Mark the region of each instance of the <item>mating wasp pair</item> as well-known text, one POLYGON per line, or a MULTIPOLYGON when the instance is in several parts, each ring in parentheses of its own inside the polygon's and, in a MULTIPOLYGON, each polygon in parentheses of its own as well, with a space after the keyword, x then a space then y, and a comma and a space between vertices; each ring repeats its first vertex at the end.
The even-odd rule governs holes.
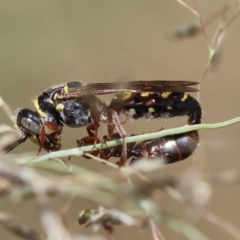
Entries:
POLYGON ((135 159, 142 158, 151 158, 162 157, 166 159, 169 163, 184 159, 190 155, 195 149, 199 141, 197 131, 154 139, 137 143, 125 143, 124 140, 126 134, 119 119, 120 112, 128 118, 135 120, 139 118, 168 118, 178 116, 188 116, 188 124, 199 124, 201 121, 201 108, 198 101, 187 93, 198 91, 190 86, 198 84, 197 82, 183 81, 170 81, 154 80, 150 81, 137 81, 122 83, 96 83, 84 85, 77 81, 50 88, 40 94, 34 101, 36 112, 29 109, 23 109, 18 112, 16 118, 17 127, 21 130, 22 136, 15 142, 5 149, 7 153, 29 138, 39 146, 39 153, 43 147, 47 152, 60 150, 61 146, 61 135, 64 125, 77 128, 85 126, 89 135, 78 141, 79 146, 87 145, 99 142, 97 132, 100 122, 106 122, 108 127, 108 139, 116 139, 123 138, 123 145, 105 149, 98 152, 102 158, 107 159, 111 157, 121 157, 120 165, 124 164, 125 159, 132 157, 135 159), (110 94, 111 92, 116 94, 108 105, 97 97, 97 95, 110 94), (117 133, 113 133, 116 127, 117 133))

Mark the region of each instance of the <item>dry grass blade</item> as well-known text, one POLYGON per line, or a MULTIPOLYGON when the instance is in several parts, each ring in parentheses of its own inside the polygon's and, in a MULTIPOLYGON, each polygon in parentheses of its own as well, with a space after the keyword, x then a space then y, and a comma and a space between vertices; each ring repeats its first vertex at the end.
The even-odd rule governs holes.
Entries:
POLYGON ((7 115, 12 122, 14 122, 13 117, 14 115, 11 109, 8 104, 4 101, 2 97, 0 95, 0 106, 7 115))
POLYGON ((201 215, 202 215, 203 219, 204 218, 208 221, 216 225, 222 229, 223 229, 230 235, 235 239, 240 240, 240 230, 238 229, 230 223, 224 219, 206 210, 203 210, 201 215))
POLYGON ((15 235, 24 239, 37 240, 42 240, 44 239, 42 235, 36 230, 29 226, 19 223, 19 218, 10 214, 4 212, 0 212, 0 224, 15 235))

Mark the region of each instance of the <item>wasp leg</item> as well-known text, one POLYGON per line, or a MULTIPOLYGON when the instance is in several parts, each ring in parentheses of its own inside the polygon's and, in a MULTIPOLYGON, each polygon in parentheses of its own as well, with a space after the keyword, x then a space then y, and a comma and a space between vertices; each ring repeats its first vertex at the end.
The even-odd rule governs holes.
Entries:
POLYGON ((97 143, 99 143, 100 142, 97 136, 97 129, 99 128, 99 124, 93 123, 93 124, 88 125, 86 129, 88 133, 88 136, 81 139, 82 140, 77 140, 78 147, 89 145, 94 145, 93 149, 94 148, 95 148, 97 143), (83 142, 83 146, 82 144, 83 142))
MULTIPOLYGON (((118 145, 118 146, 102 149, 100 151, 100 158, 107 160, 111 157, 116 156, 118 157, 121 156, 122 149, 122 145, 118 145)), ((117 139, 121 139, 120 135, 118 134, 120 133, 114 133, 111 138, 109 136, 105 135, 103 138, 104 143, 107 147, 107 141, 115 140, 117 139)))
POLYGON ((125 163, 127 159, 127 147, 125 137, 126 139, 126 133, 123 127, 122 126, 117 113, 113 108, 109 108, 108 111, 108 133, 110 137, 111 138, 112 138, 114 129, 115 127, 117 130, 117 131, 122 139, 123 141, 122 147, 122 151, 121 156, 119 162, 119 166, 124 166, 125 163))
MULTIPOLYGON (((90 113, 93 123, 92 123, 86 127, 86 131, 87 129, 88 136, 81 139, 82 140, 77 140, 77 143, 78 147, 86 146, 90 145, 94 145, 92 150, 89 152, 93 155, 96 156, 99 154, 99 150, 97 149, 96 148, 96 144, 101 142, 97 136, 98 135, 99 121, 99 114, 97 109, 95 105, 92 105, 90 109, 90 113), (97 150, 94 150, 95 149, 97 150)), ((84 157, 88 159, 91 157, 84 156, 84 157)))
POLYGON ((91 107, 90 112, 91 118, 93 123, 89 125, 88 125, 86 129, 87 129, 88 135, 89 136, 93 138, 95 137, 94 148, 96 144, 97 143, 99 142, 98 136, 97 138, 98 134, 98 130, 100 125, 99 124, 100 117, 99 112, 95 105, 94 105, 92 106, 91 107))
MULTIPOLYGON (((46 133, 46 127, 55 133, 55 136, 57 136, 61 134, 62 132, 62 128, 63 130, 62 126, 60 126, 52 122, 46 121, 44 121, 40 129, 39 139, 40 151, 43 146, 46 139, 47 134, 46 133)), ((40 153, 39 151, 38 155, 40 153)))
POLYGON ((38 140, 39 144, 39 148, 37 154, 36 155, 37 157, 40 153, 42 149, 42 146, 44 145, 41 144, 39 138, 38 140))
MULTIPOLYGON (((95 156, 97 156, 100 152, 98 151, 100 150, 95 147, 96 143, 100 143, 100 140, 95 136, 88 136, 81 139, 82 140, 77 140, 77 143, 78 147, 86 146, 90 145, 94 145, 93 149, 88 153, 90 153, 95 156)), ((85 158, 89 159, 91 158, 83 155, 85 158)))
MULTIPOLYGON (((92 123, 86 127, 86 128, 88 135, 88 136, 81 139, 82 140, 77 140, 77 143, 78 147, 86 146, 90 145, 94 145, 92 150, 89 152, 93 155, 96 156, 99 154, 99 150, 93 150, 96 149, 96 144, 101 142, 97 136, 97 132, 100 125, 99 124, 99 118, 97 110, 95 107, 92 107, 90 111, 91 117, 93 121, 93 123, 92 123)), ((83 156, 88 159, 91 157, 83 156)))
POLYGON ((97 131, 100 125, 97 123, 93 123, 89 125, 86 127, 86 128, 88 135, 88 136, 97 137, 97 131))

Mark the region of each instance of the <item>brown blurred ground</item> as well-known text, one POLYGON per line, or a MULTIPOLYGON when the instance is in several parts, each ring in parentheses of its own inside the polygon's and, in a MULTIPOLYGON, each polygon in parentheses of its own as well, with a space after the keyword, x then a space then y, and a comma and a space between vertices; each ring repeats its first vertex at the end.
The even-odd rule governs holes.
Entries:
MULTIPOLYGON (((0 16, 0 93, 13 109, 24 107, 33 108, 31 99, 46 88, 53 85, 74 80, 81 80, 88 83, 95 82, 159 79, 199 80, 205 68, 207 61, 207 48, 202 35, 195 39, 178 42, 174 42, 166 40, 166 30, 180 23, 194 20, 194 16, 174 1, 143 0, 99 1, 24 1, 1 1, 0 16)), ((239 105, 240 53, 239 41, 240 35, 240 17, 228 29, 224 46, 224 53, 222 61, 215 78, 207 77, 202 84, 200 100, 203 108, 203 123, 210 123, 223 121, 240 115, 239 105)), ((240 168, 240 128, 238 124, 227 128, 208 131, 201 131, 201 143, 196 153, 189 160, 170 166, 166 171, 182 174, 191 165, 198 165, 204 173, 211 173, 220 170, 240 168)), ((240 190, 239 185, 215 190, 212 198, 207 208, 240 228, 239 200, 240 196, 240 190)), ((38 227, 36 205, 30 202, 24 203, 13 203, 1 199, 1 210, 12 212, 23 217, 25 222, 38 227)), ((159 129, 163 126, 180 126, 186 122, 186 118, 167 122, 158 120, 154 121, 155 127, 143 121, 139 123, 130 123, 125 127, 129 133, 140 133, 139 126, 147 132, 159 129)), ((195 223, 210 239, 231 239, 225 232, 204 220, 195 223)), ((79 134, 74 130, 66 128, 64 134, 64 149, 75 146, 75 139, 85 136, 85 129, 79 129, 79 134)), ((207 16, 216 9, 220 7, 225 1, 199 1, 200 10, 203 16, 207 16)), ((120 239, 131 239, 135 236, 139 239, 151 239, 149 233, 117 230, 115 235, 120 239)), ((104 171, 107 167, 90 160, 72 158, 72 161, 97 171, 104 171)), ((183 216, 182 206, 173 201, 162 202, 164 207, 177 216, 183 216)), ((186 239, 178 233, 171 232, 165 228, 161 227, 166 239, 186 239)), ((88 203, 81 203, 81 207, 77 203, 71 211, 70 220, 76 219, 79 208, 88 207, 88 203)), ((16 153, 28 150, 35 151, 37 146, 28 142, 15 150, 16 153)), ((0 228, 1 239, 17 239, 0 228)), ((0 112, 1 123, 10 123, 6 116, 0 112)), ((55 200, 59 207, 65 200, 55 200)), ((207 32, 212 33, 215 28, 209 28, 207 32)))

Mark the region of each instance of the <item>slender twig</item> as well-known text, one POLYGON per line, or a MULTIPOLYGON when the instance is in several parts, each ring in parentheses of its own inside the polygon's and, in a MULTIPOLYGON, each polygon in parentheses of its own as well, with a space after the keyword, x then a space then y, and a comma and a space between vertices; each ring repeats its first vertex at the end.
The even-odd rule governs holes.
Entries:
POLYGON ((204 25, 204 22, 202 18, 197 9, 197 4, 195 0, 193 0, 193 3, 195 7, 195 9, 191 7, 181 0, 177 0, 177 2, 187 9, 191 12, 199 19, 202 30, 204 37, 205 40, 209 48, 210 49, 211 49, 207 36, 204 25))
POLYGON ((149 219, 151 229, 153 237, 154 240, 165 240, 164 236, 162 234, 159 230, 155 223, 152 219, 149 219))
POLYGON ((230 223, 224 219, 214 214, 213 213, 203 209, 201 214, 205 219, 214 224, 225 230, 228 233, 235 239, 240 240, 240 230, 238 229, 230 223))
POLYGON ((11 109, 8 104, 4 101, 2 97, 0 95, 0 106, 12 122, 14 122, 13 115, 14 117, 14 115, 11 109))
POLYGON ((222 26, 218 31, 214 39, 213 46, 215 48, 218 42, 218 40, 221 36, 222 32, 224 32, 236 18, 237 18, 240 13, 240 4, 232 16, 226 21, 225 22, 222 26))

